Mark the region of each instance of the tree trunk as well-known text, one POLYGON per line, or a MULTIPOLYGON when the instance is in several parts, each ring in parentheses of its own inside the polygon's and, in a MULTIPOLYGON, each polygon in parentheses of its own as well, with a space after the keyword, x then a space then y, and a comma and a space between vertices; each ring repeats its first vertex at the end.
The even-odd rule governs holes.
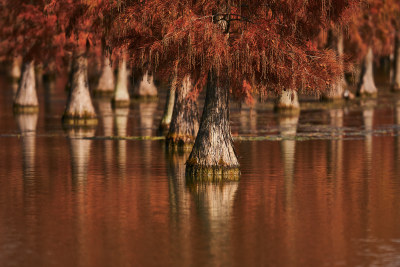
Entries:
POLYGON ((291 114, 294 114, 299 113, 300 108, 297 91, 293 89, 289 89, 287 90, 282 90, 281 94, 278 99, 276 103, 274 108, 275 112, 291 114))
POLYGON ((195 143, 186 165, 186 175, 189 180, 204 180, 208 181, 223 180, 238 180, 240 175, 239 164, 234 148, 229 119, 229 83, 225 81, 219 81, 214 71, 210 71, 208 78, 206 98, 199 130, 195 143))
POLYGON ((159 128, 159 132, 162 134, 168 131, 169 129, 172 118, 173 110, 174 110, 175 98, 176 87, 177 77, 175 76, 172 82, 170 91, 168 89, 167 95, 166 102, 162 119, 159 128))
POLYGON ((114 92, 115 85, 114 80, 114 75, 110 60, 108 56, 104 55, 103 58, 103 64, 101 72, 101 75, 99 79, 97 87, 94 93, 95 93, 96 96, 112 96, 114 92))
MULTIPOLYGON (((328 86, 327 91, 322 94, 322 99, 324 100, 331 101, 343 99, 344 90, 345 92, 346 83, 343 70, 340 76, 333 84, 328 86)), ((329 32, 328 43, 328 48, 335 50, 339 59, 340 64, 343 68, 343 59, 342 59, 344 52, 343 35, 342 31, 331 29, 329 32)))
POLYGON ((20 56, 16 57, 14 57, 12 61, 12 65, 9 74, 12 81, 13 82, 18 82, 21 76, 21 66, 22 60, 20 56))
POLYGON ((392 91, 399 92, 400 92, 400 37, 398 33, 396 33, 395 41, 394 54, 393 68, 392 83, 392 91))
POLYGON ((157 96, 157 89, 154 83, 154 79, 152 75, 148 73, 150 72, 146 71, 135 90, 134 95, 135 98, 156 98, 157 96))
POLYGON ((190 93, 192 89, 192 82, 189 74, 183 79, 181 88, 176 91, 176 99, 174 107, 173 112, 170 128, 167 137, 166 141, 169 148, 191 148, 195 140, 199 127, 199 120, 198 107, 195 99, 190 98, 190 93))
POLYGON ((85 53, 74 53, 71 71, 70 79, 70 85, 67 106, 64 112, 63 121, 65 124, 76 125, 97 125, 97 120, 96 115, 90 95, 89 90, 89 86, 87 72, 87 58, 85 53))
POLYGON ((373 71, 373 52, 371 47, 369 47, 368 50, 367 54, 363 62, 362 68, 361 75, 357 91, 357 95, 360 96, 376 96, 377 94, 377 89, 375 85, 373 71))
POLYGON ((116 107, 129 107, 130 103, 130 98, 128 90, 128 75, 126 63, 126 57, 122 56, 120 59, 118 70, 117 83, 115 89, 115 93, 113 99, 113 105, 116 107))
POLYGON ((23 66, 22 75, 19 84, 18 90, 16 96, 14 100, 14 111, 19 112, 38 112, 38 101, 36 89, 35 75, 34 66, 34 60, 27 60, 29 61, 24 61, 23 66))

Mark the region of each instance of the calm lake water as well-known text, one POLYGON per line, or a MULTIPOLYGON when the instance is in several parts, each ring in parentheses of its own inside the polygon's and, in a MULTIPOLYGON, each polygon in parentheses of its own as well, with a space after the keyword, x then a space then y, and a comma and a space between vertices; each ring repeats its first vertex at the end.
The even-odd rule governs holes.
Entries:
POLYGON ((64 107, 66 95, 61 84, 54 92, 45 96, 43 89, 39 90, 41 106, 38 115, 12 115, 12 87, 2 79, 0 92, 0 266, 357 266, 400 266, 400 97, 383 92, 378 99, 324 108, 316 103, 306 104, 299 117, 278 117, 272 112, 270 104, 259 104, 252 110, 245 108, 241 111, 234 104, 231 116, 233 134, 242 172, 240 182, 186 185, 184 176, 187 153, 166 154, 163 141, 105 140, 103 136, 155 136, 165 100, 153 103, 133 103, 130 109, 113 110, 107 101, 95 101, 100 118, 98 127, 91 129, 63 129, 60 120, 64 107))

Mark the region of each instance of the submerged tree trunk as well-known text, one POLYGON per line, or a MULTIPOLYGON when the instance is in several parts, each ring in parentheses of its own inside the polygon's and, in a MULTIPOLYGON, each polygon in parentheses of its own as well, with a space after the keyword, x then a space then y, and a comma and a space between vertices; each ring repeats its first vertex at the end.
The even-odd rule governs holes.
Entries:
POLYGON ((154 83, 154 80, 153 75, 149 74, 149 71, 146 71, 139 82, 134 93, 134 97, 137 98, 156 98, 158 93, 157 94, 157 89, 154 83))
POLYGON ((373 71, 373 52, 371 47, 369 47, 368 50, 367 54, 363 62, 361 74, 359 83, 357 91, 357 95, 360 96, 376 96, 377 94, 377 89, 375 85, 373 71))
POLYGON ((283 113, 287 113, 294 114, 299 113, 300 108, 297 91, 293 89, 290 89, 286 90, 282 90, 281 94, 277 100, 275 104, 274 109, 276 112, 283 113))
POLYGON ((116 107, 129 107, 130 103, 130 98, 128 90, 128 74, 127 70, 126 57, 122 56, 120 59, 118 70, 117 83, 115 89, 115 93, 113 99, 113 105, 116 107))
POLYGON ((101 76, 100 76, 96 90, 94 92, 96 96, 112 96, 114 92, 115 85, 114 80, 114 75, 109 56, 105 55, 103 57, 103 64, 101 72, 101 76))
POLYGON ((173 148, 177 147, 182 148, 191 148, 195 140, 199 127, 199 120, 198 107, 195 99, 191 99, 190 93, 192 89, 192 82, 189 74, 183 79, 181 88, 176 91, 176 99, 175 103, 170 127, 169 132, 166 139, 168 147, 173 148))
MULTIPOLYGON (((325 100, 332 101, 342 99, 345 91, 346 84, 343 70, 340 77, 332 84, 327 88, 327 91, 322 94, 322 99, 325 100)), ((343 34, 340 30, 331 29, 329 32, 328 41, 328 47, 336 51, 341 67, 343 67, 343 60, 342 58, 344 53, 343 34)))
POLYGON ((94 109, 89 91, 87 71, 87 58, 85 53, 74 53, 73 58, 72 68, 71 69, 69 94, 66 108, 63 117, 63 121, 65 124, 78 125, 93 125, 97 124, 96 114, 94 109))
POLYGON ((23 63, 22 75, 19 83, 18 90, 16 96, 14 100, 14 111, 19 112, 38 112, 38 101, 36 89, 35 73, 34 68, 34 60, 28 60, 23 63))
POLYGON ((169 129, 172 118, 173 110, 174 110, 175 98, 176 87, 177 77, 175 76, 172 82, 170 91, 168 89, 167 95, 166 102, 162 119, 160 123, 159 130, 159 131, 162 135, 163 133, 168 131, 169 129))
POLYGON ((206 98, 198 134, 193 147, 192 151, 186 164, 186 172, 188 180, 238 180, 240 175, 239 164, 234 148, 231 133, 229 118, 229 82, 225 82, 219 81, 214 71, 210 71, 208 78, 206 98))
POLYGON ((399 33, 396 33, 395 41, 394 54, 393 68, 392 83, 392 91, 399 92, 400 92, 400 38, 399 33))

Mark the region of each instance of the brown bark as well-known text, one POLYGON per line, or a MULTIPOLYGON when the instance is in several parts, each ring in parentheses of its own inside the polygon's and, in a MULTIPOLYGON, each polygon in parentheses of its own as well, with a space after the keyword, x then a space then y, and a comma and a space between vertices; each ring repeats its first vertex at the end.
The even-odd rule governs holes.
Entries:
POLYGON ((110 60, 108 56, 104 54, 103 59, 103 63, 101 73, 96 90, 94 91, 95 95, 104 96, 109 96, 113 95, 115 86, 114 79, 114 75, 110 60))
POLYGON ((392 91, 399 92, 400 92, 400 37, 398 33, 397 32, 395 38, 394 57, 393 66, 392 85, 392 91))
POLYGON ((192 89, 192 82, 190 76, 191 75, 187 75, 182 82, 182 86, 176 91, 176 100, 174 106, 173 113, 168 135, 166 139, 167 145, 170 148, 191 148, 195 140, 199 127, 199 120, 198 107, 195 99, 190 98, 190 93, 192 89))
POLYGON ((97 124, 96 114, 94 109, 89 91, 87 69, 87 58, 85 53, 75 53, 74 52, 69 85, 70 83, 69 94, 67 104, 64 114, 63 118, 63 122, 67 124, 76 125, 93 125, 97 124))
POLYGON ((213 70, 208 75, 206 98, 205 102, 199 130, 195 143, 186 165, 186 171, 187 179, 192 180, 212 181, 221 180, 238 180, 240 175, 239 164, 234 148, 229 119, 229 83, 226 81, 220 81, 213 70))
MULTIPOLYGON (((346 84, 344 73, 343 70, 340 76, 333 84, 329 85, 326 91, 322 95, 322 100, 332 101, 336 100, 343 99, 343 95, 345 90, 346 84)), ((340 65, 343 69, 343 60, 342 58, 344 53, 343 34, 340 30, 332 29, 329 31, 328 42, 328 48, 334 50, 339 58, 340 65)))
POLYGON ((174 108, 175 101, 176 87, 177 77, 175 76, 172 82, 170 90, 168 90, 166 100, 163 116, 159 127, 159 132, 163 134, 163 133, 168 131, 170 126, 171 121, 174 108))
POLYGON ((137 98, 156 98, 158 93, 157 94, 157 89, 154 83, 154 77, 147 71, 146 71, 139 82, 134 91, 134 97, 137 98))
POLYGON ((275 103, 274 109, 276 112, 283 113, 294 114, 299 113, 300 108, 297 91, 293 89, 289 89, 287 90, 282 90, 282 91, 279 97, 275 103))
POLYGON ((120 60, 118 70, 117 82, 116 84, 115 91, 113 99, 113 105, 116 107, 129 107, 130 103, 130 98, 128 90, 128 76, 126 58, 125 56, 124 56, 120 58, 120 60))
POLYGON ((36 89, 35 73, 34 68, 34 60, 28 60, 23 63, 22 75, 19 83, 18 90, 16 96, 14 100, 14 111, 19 112, 38 112, 38 101, 36 89))
POLYGON ((362 66, 362 68, 360 80, 357 91, 357 95, 360 96, 376 96, 377 94, 377 89, 375 85, 373 71, 373 52, 371 47, 369 47, 368 50, 367 54, 364 59, 362 66))

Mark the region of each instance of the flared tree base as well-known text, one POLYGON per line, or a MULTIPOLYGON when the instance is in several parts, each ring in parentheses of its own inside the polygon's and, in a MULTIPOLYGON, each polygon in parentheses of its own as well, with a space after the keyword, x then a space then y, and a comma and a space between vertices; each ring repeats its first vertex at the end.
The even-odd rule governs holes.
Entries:
POLYGON ((211 167, 197 165, 195 162, 189 162, 189 160, 186 164, 186 181, 189 183, 210 182, 233 181, 239 181, 241 173, 238 166, 233 166, 232 167, 222 166, 224 165, 211 167))
POLYGON ((113 108, 126 108, 130 107, 130 101, 128 100, 114 100, 113 98, 112 103, 113 108))
POLYGON ((14 104, 13 107, 13 112, 16 114, 31 114, 38 113, 39 111, 39 106, 26 105, 14 104))
POLYGON ((92 115, 76 116, 68 114, 64 114, 62 118, 62 121, 64 125, 77 126, 95 126, 98 124, 98 120, 96 116, 92 115))

